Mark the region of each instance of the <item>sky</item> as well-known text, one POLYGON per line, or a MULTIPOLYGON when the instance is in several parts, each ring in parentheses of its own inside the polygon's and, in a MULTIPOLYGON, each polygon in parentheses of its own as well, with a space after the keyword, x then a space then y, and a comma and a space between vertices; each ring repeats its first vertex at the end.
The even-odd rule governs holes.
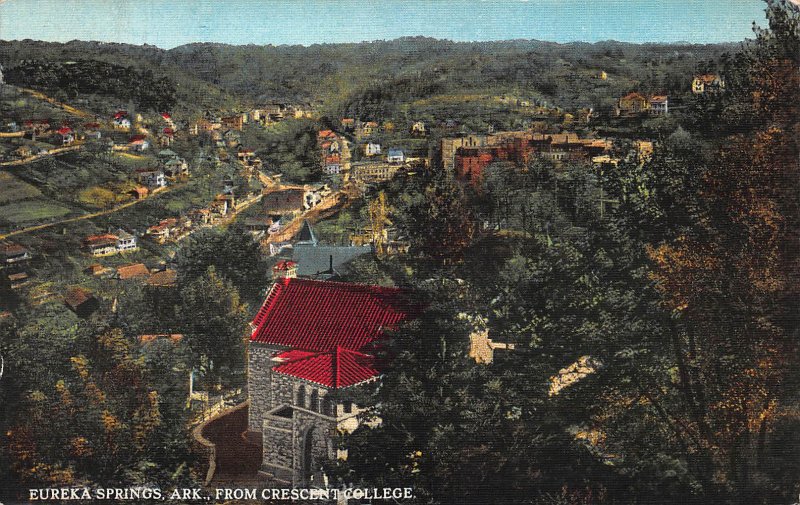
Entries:
POLYGON ((738 41, 752 37, 752 22, 765 25, 764 4, 761 0, 0 0, 0 40, 32 39, 63 42, 76 39, 151 45, 167 48, 194 42, 218 42, 232 44, 311 44, 384 40, 407 36, 423 36, 460 41, 534 39, 558 42, 615 40, 627 42, 677 42, 708 43, 738 41))

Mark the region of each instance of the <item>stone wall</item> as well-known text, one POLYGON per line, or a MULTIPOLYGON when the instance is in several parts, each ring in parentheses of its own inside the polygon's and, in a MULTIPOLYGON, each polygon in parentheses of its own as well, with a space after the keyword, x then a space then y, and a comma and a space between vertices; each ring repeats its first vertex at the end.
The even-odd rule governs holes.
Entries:
POLYGON ((288 376, 272 372, 272 376, 271 380, 272 384, 272 389, 270 395, 271 406, 274 408, 281 405, 295 405, 295 380, 288 376))
POLYGON ((250 406, 249 410, 248 431, 260 432, 261 430, 265 413, 273 408, 271 400, 271 384, 272 366, 271 357, 274 349, 255 343, 250 343, 248 357, 248 397, 250 406))
POLYGON ((263 452, 262 471, 281 481, 288 484, 293 482, 295 437, 293 414, 291 407, 283 406, 266 413, 264 417, 263 428, 263 452))

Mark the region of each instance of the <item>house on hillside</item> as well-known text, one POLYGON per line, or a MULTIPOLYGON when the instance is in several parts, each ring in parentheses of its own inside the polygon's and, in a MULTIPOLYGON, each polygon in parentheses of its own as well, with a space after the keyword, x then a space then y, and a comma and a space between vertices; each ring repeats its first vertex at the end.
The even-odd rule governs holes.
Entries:
POLYGON ((184 158, 176 157, 164 163, 164 173, 165 177, 175 179, 175 178, 188 177, 190 174, 188 164, 184 158))
POLYGON ((241 131, 243 128, 244 122, 244 118, 242 114, 231 115, 233 116, 221 117, 221 123, 223 128, 232 130, 241 131))
POLYGON ((26 247, 15 243, 7 242, 2 242, 0 245, 0 268, 6 269, 18 267, 27 265, 30 262, 32 255, 26 247))
POLYGON ((369 157, 376 156, 381 154, 381 145, 377 143, 369 142, 364 145, 364 154, 369 157))
POLYGON ((360 123, 355 127, 355 136, 359 139, 363 139, 369 137, 378 132, 378 123, 373 121, 366 122, 360 123))
POLYGON ((122 229, 118 229, 116 233, 117 239, 117 243, 116 247, 118 252, 126 252, 138 250, 137 240, 135 236, 122 229))
POLYGON ((163 170, 155 169, 136 169, 135 176, 137 182, 149 188, 161 188, 166 187, 167 183, 165 174, 163 170))
POLYGON ((149 269, 142 263, 137 263, 117 267, 116 278, 120 280, 141 279, 149 277, 150 275, 149 269))
POLYGON ((669 97, 665 95, 655 95, 650 98, 649 103, 649 112, 654 115, 668 115, 669 97))
POLYGON ((709 92, 718 92, 724 90, 725 86, 724 80, 718 74, 705 74, 694 76, 691 87, 692 93, 697 95, 709 92))
POLYGON ((117 111, 113 116, 112 121, 113 129, 121 131, 130 131, 132 124, 130 119, 129 119, 127 111, 117 111))
POLYGON ((342 170, 342 163, 340 154, 336 153, 323 156, 322 170, 324 174, 333 175, 340 174, 342 170))
POLYGON ((110 234, 103 234, 86 237, 83 242, 85 250, 93 257, 99 257, 112 255, 118 253, 117 244, 119 239, 116 235, 110 234))
POLYGON ((129 138, 128 145, 129 150, 134 151, 140 152, 145 151, 150 148, 150 143, 145 135, 135 135, 129 138))
POLYGON ((175 138, 175 134, 174 129, 170 128, 171 127, 167 127, 162 129, 158 136, 158 141, 159 145, 163 147, 167 147, 173 144, 175 138))
POLYGON ((325 129, 327 130, 320 130, 318 133, 318 142, 322 143, 327 140, 329 141, 336 140, 338 137, 334 131, 325 129))
POLYGON ((630 115, 645 112, 649 109, 649 103, 646 97, 639 93, 635 92, 632 92, 619 99, 617 109, 617 115, 630 115))
POLYGON ((411 135, 419 137, 427 135, 426 124, 422 121, 417 121, 412 124, 411 129, 411 135))
POLYGON ((285 189, 287 190, 273 191, 264 194, 262 198, 262 205, 265 213, 269 216, 273 216, 273 220, 277 222, 277 218, 283 215, 299 213, 304 210, 305 193, 305 189, 285 189))
POLYGON ((54 144, 64 146, 71 145, 75 140, 75 136, 74 131, 69 126, 64 126, 56 131, 54 138, 54 144))
POLYGON ((140 200, 145 198, 148 196, 149 192, 148 188, 143 186, 138 186, 128 192, 135 200, 140 200))
POLYGON ((261 472, 265 478, 287 486, 308 486, 324 482, 323 462, 347 455, 337 450, 334 440, 338 433, 350 433, 360 425, 359 413, 370 407, 355 404, 346 398, 348 389, 368 385, 379 377, 381 370, 374 353, 386 330, 416 316, 407 292, 395 288, 317 281, 281 276, 272 287, 253 321, 248 354, 248 439, 263 446, 261 472))
POLYGON ((83 124, 84 130, 83 134, 85 139, 90 140, 100 140, 102 137, 101 127, 100 123, 93 122, 83 124))
POLYGON ((405 161, 405 157, 404 152, 400 149, 389 149, 387 156, 387 162, 394 164, 400 164, 405 161))
POLYGON ((91 291, 79 287, 75 287, 69 289, 65 294, 64 301, 65 305, 77 315, 82 318, 87 318, 99 308, 100 304, 98 300, 91 291))

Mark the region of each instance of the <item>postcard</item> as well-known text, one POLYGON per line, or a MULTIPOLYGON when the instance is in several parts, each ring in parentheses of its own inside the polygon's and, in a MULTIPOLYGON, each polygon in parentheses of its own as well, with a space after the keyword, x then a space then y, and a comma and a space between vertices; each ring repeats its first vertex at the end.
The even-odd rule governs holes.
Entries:
POLYGON ((137 0, 0 0, 0 505, 81 503, 594 505, 659 504, 784 505, 800 503, 800 310, 800 7, 790 0, 137 0))

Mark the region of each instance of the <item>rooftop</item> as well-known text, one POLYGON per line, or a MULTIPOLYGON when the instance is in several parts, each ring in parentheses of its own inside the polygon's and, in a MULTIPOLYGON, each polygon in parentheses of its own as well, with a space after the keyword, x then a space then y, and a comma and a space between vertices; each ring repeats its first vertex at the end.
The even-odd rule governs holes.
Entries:
POLYGON ((374 363, 374 358, 365 354, 345 349, 337 346, 333 351, 317 354, 292 351, 282 354, 277 357, 287 359, 285 363, 276 366, 272 369, 278 373, 310 381, 330 388, 340 388, 355 385, 371 379, 379 374, 374 363))
POLYGON ((384 328, 390 328, 411 317, 415 311, 403 289, 292 278, 280 280, 274 284, 253 322, 255 329, 251 336, 251 342, 281 346, 303 351, 328 352, 341 348, 358 352, 368 344, 381 336, 384 328))

